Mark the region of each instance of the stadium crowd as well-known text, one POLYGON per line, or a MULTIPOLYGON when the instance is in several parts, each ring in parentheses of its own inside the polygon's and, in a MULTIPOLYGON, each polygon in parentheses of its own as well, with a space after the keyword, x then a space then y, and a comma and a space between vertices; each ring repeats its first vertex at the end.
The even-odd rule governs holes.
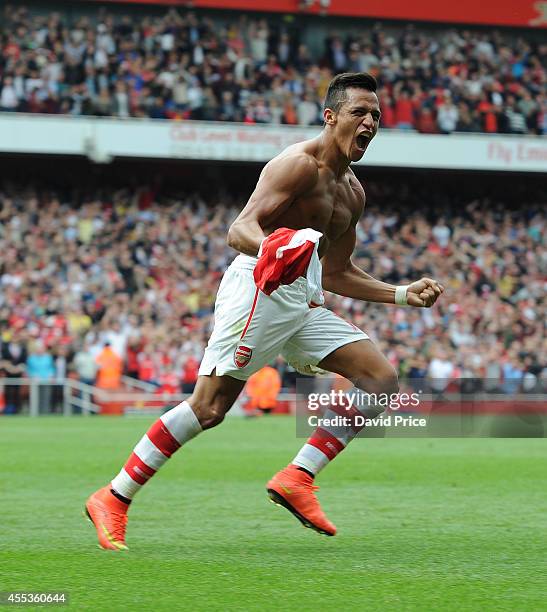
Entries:
MULTIPOLYGON (((0 369, 8 376, 60 377, 72 373, 84 382, 95 382, 107 388, 122 372, 168 391, 192 391, 199 363, 212 328, 215 293, 222 274, 235 254, 226 244, 226 233, 241 204, 227 195, 205 202, 196 194, 176 198, 156 195, 148 188, 115 191, 75 206, 51 192, 5 187, 0 191, 0 369)), ((521 203, 517 214, 497 199, 482 198, 462 203, 460 198, 379 181, 366 184, 370 206, 359 224, 355 262, 378 278, 398 284, 429 274, 446 284, 446 293, 433 309, 396 308, 327 295, 327 306, 369 333, 403 376, 440 378, 463 377, 489 379, 491 388, 509 392, 533 387, 546 365, 544 252, 545 218, 542 198, 521 203), (436 214, 423 203, 434 200, 436 214)), ((277 362, 286 387, 294 378, 294 370, 277 362)))
POLYGON ((324 51, 313 54, 306 45, 306 23, 288 28, 262 18, 236 17, 227 22, 196 13, 171 10, 159 17, 136 15, 117 18, 101 9, 88 16, 70 18, 60 14, 38 15, 18 5, 6 5, 0 29, 0 110, 81 115, 234 121, 257 123, 314 125, 322 122, 320 108, 327 86, 333 75, 345 71, 369 71, 379 78, 383 128, 414 129, 425 133, 478 132, 528 134, 547 134, 546 70, 547 45, 521 36, 497 31, 442 27, 424 32, 414 27, 363 23, 357 31, 348 25, 324 39, 324 51))

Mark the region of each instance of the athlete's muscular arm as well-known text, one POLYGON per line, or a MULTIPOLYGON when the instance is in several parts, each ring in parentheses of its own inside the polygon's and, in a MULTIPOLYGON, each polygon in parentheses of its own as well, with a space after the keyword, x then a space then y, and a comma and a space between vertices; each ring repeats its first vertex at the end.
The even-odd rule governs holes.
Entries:
MULTIPOLYGON (((351 256, 355 247, 356 239, 356 220, 347 231, 337 240, 331 243, 322 261, 323 269, 322 283, 324 289, 340 295, 371 302, 395 303, 395 286, 375 279, 355 265, 351 260, 351 256)), ((409 305, 417 307, 429 307, 433 305, 438 297, 444 290, 440 284, 430 278, 423 278, 408 286, 407 293, 407 300, 409 305)))
POLYGON ((355 225, 353 224, 338 240, 331 242, 322 262, 323 270, 322 283, 324 289, 340 295, 371 302, 395 303, 395 286, 375 279, 356 266, 352 262, 351 258, 356 242, 356 234, 355 225))
POLYGON ((229 229, 227 241, 229 246, 245 254, 255 256, 258 252, 260 245, 266 234, 264 230, 268 228, 277 217, 285 211, 296 198, 312 188, 318 181, 318 171, 317 164, 311 156, 303 153, 299 153, 275 158, 266 165, 261 174, 256 187, 247 204, 229 229))

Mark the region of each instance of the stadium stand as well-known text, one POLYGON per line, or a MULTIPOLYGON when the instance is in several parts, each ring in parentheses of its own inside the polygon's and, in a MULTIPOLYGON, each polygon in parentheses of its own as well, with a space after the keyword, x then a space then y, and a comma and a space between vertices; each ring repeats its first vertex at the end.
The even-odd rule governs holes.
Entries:
MULTIPOLYGON (((0 193, 0 313, 3 367, 6 374, 6 358, 12 361, 18 375, 24 374, 25 363, 38 353, 52 355, 56 366, 75 373, 85 383, 95 378, 95 359, 106 342, 123 359, 124 373, 161 387, 190 390, 212 325, 212 310, 219 279, 234 254, 225 244, 227 229, 243 201, 228 193, 206 200, 197 193, 176 196, 150 188, 108 189, 89 194, 80 201, 50 188, 3 184, 0 193)), ((442 301, 432 310, 403 309, 363 303, 329 294, 327 305, 369 333, 402 375, 418 378, 427 375, 468 376, 491 379, 508 391, 520 388, 525 377, 538 377, 547 358, 543 326, 545 319, 542 237, 545 233, 544 195, 527 187, 528 200, 520 201, 514 188, 490 195, 464 196, 462 191, 451 195, 443 185, 377 179, 366 183, 369 207, 358 227, 357 263, 376 277, 398 284, 427 274, 446 281, 448 295, 457 293, 459 298, 442 301)), ((291 371, 279 363, 285 386, 290 385, 291 371)))
POLYGON ((547 47, 533 34, 440 26, 426 32, 417 27, 363 22, 357 34, 347 24, 310 50, 304 41, 312 36, 316 22, 293 22, 290 28, 278 21, 242 16, 221 19, 214 14, 168 10, 160 14, 112 14, 97 8, 46 15, 17 6, 5 5, 0 35, 2 54, 0 61, 0 110, 39 113, 194 120, 235 121, 258 123, 314 125, 321 123, 320 107, 328 82, 336 72, 360 70, 373 72, 379 80, 383 127, 417 130, 426 133, 477 132, 527 134, 545 134, 547 129, 545 64, 547 47))

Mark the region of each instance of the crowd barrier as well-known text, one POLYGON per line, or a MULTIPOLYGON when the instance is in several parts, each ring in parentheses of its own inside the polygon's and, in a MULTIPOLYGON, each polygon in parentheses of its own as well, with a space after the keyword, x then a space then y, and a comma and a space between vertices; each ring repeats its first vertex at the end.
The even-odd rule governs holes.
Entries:
MULTIPOLYGON (((29 378, 0 378, 0 414, 27 414, 33 417, 50 414, 77 415, 89 416, 94 414, 109 415, 131 415, 160 413, 186 399, 189 394, 161 392, 155 385, 123 376, 120 389, 106 389, 84 383, 72 378, 41 380, 29 378)), ((547 413, 547 395, 543 393, 518 393, 509 395, 498 393, 462 393, 449 392, 424 394, 418 406, 410 411, 419 414, 441 413, 446 414, 466 414, 477 413, 486 414, 547 413)), ((281 392, 278 397, 273 414, 292 414, 306 402, 306 397, 292 392, 281 392)), ((246 399, 244 394, 231 412, 237 414, 245 414, 246 399)), ((400 412, 409 412, 407 408, 400 412)))

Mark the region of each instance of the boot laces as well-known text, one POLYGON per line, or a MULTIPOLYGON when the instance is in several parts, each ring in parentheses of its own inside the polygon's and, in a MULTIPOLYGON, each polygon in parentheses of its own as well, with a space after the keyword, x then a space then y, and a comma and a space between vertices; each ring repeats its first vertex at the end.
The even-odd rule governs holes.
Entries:
POLYGON ((111 512, 112 535, 115 539, 119 541, 123 541, 125 537, 125 533, 127 521, 127 515, 123 513, 111 512))

